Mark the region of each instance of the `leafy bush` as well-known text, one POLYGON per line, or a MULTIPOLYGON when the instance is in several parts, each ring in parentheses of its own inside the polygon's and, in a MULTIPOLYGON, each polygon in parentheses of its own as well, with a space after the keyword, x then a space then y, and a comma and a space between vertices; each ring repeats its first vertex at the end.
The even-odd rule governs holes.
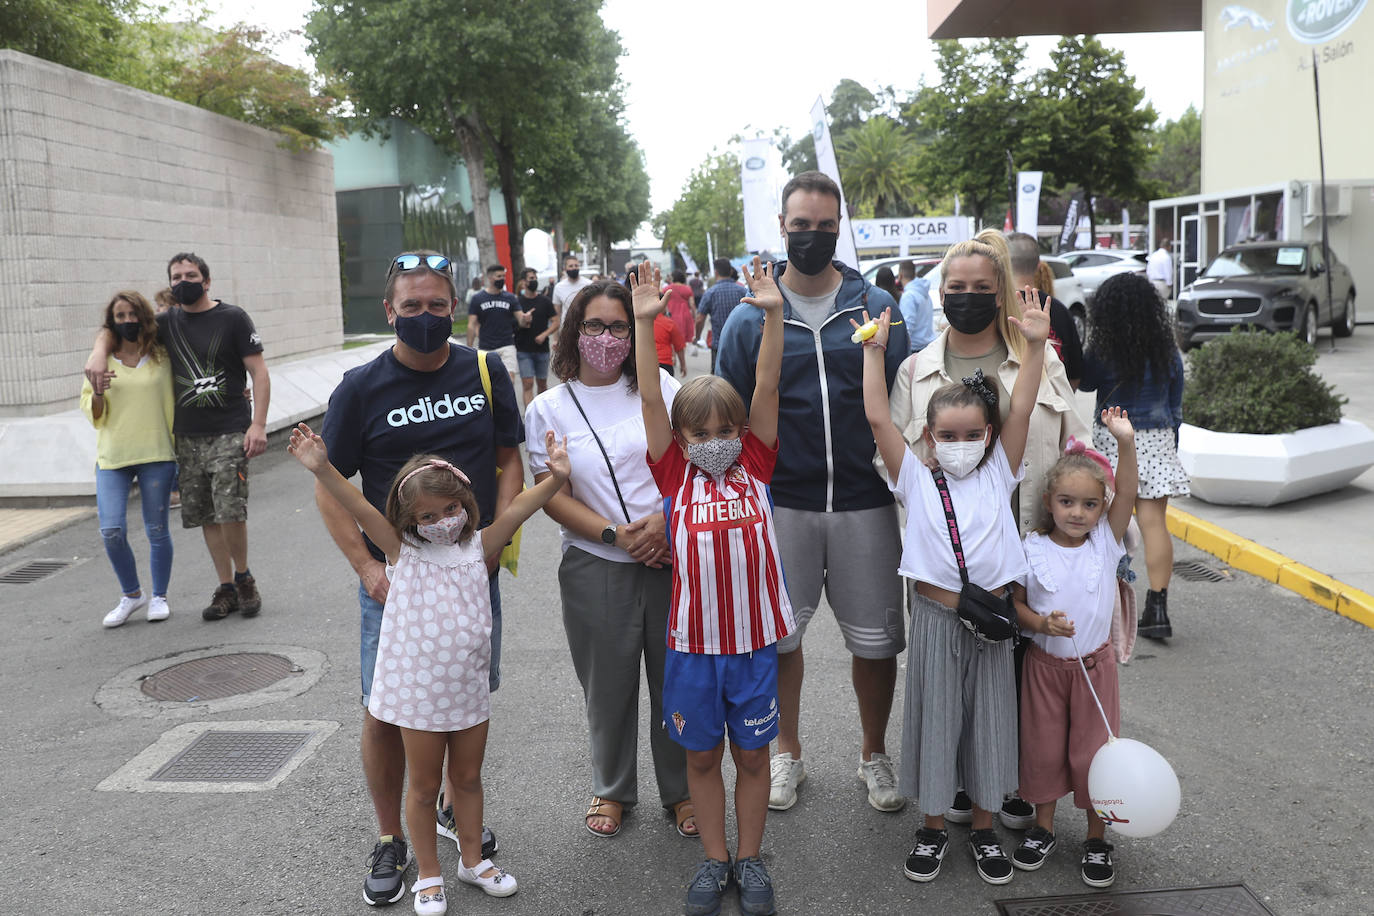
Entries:
POLYGON ((1192 425, 1219 432, 1258 434, 1277 434, 1339 421, 1345 399, 1315 373, 1316 350, 1291 334, 1261 332, 1237 327, 1228 335, 1213 340, 1188 354, 1190 370, 1185 387, 1183 402, 1183 419, 1192 425))

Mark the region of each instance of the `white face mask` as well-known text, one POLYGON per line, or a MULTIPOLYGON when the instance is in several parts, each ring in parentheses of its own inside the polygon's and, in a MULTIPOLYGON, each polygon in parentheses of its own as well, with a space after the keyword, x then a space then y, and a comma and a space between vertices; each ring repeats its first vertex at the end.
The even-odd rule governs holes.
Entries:
POLYGON ((948 475, 957 479, 963 478, 975 470, 983 458, 986 451, 987 435, 980 441, 934 442, 934 453, 943 471, 948 475))

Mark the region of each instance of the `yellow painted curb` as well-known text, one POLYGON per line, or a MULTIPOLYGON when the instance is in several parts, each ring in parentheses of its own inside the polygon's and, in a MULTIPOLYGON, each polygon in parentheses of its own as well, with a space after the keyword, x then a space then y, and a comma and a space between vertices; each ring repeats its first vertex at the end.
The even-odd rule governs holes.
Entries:
POLYGON ((1374 630, 1374 596, 1337 580, 1282 554, 1174 507, 1169 505, 1166 517, 1167 527, 1172 535, 1217 557, 1233 567, 1279 585, 1311 601, 1374 630))

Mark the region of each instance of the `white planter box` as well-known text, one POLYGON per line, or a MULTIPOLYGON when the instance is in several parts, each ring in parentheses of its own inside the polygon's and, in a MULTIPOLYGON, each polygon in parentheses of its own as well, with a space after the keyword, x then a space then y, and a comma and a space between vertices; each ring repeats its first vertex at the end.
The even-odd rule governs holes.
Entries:
POLYGON ((1305 429, 1286 434, 1264 435, 1221 433, 1185 424, 1180 429, 1178 455, 1191 480, 1192 496, 1214 504, 1268 506, 1342 488, 1374 464, 1374 432, 1359 422, 1343 419, 1337 423, 1305 429))

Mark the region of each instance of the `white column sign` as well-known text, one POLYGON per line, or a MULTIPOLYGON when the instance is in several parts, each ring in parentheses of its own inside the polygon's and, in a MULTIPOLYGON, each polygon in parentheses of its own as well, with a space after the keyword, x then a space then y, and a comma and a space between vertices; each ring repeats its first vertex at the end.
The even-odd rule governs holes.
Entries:
POLYGON ((1036 237, 1038 226, 1038 208, 1043 176, 1043 171, 1020 171, 1017 178, 1017 211, 1016 230, 1036 237))

